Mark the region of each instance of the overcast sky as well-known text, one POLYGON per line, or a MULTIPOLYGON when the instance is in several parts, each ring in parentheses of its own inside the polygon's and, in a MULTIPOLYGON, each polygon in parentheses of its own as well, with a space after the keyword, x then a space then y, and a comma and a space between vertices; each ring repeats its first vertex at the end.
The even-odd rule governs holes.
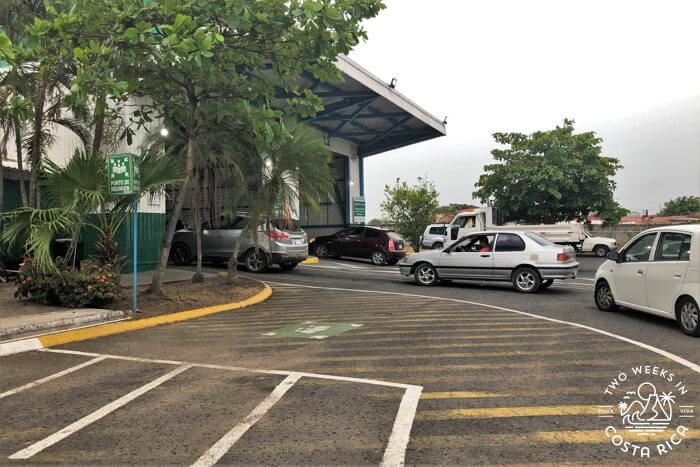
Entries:
POLYGON ((471 201, 474 185, 494 146, 491 134, 497 131, 529 132, 552 128, 566 117, 575 119, 577 130, 597 132, 604 140, 604 154, 620 158, 625 168, 619 175, 616 197, 628 209, 656 211, 665 200, 679 195, 700 194, 700 1, 582 0, 578 1, 512 0, 384 0, 388 7, 376 18, 365 24, 370 36, 350 56, 383 80, 399 79, 396 89, 439 118, 448 117, 448 136, 366 159, 366 193, 369 218, 379 217, 384 185, 399 177, 413 182, 417 176, 426 175, 436 183, 442 203, 471 201))

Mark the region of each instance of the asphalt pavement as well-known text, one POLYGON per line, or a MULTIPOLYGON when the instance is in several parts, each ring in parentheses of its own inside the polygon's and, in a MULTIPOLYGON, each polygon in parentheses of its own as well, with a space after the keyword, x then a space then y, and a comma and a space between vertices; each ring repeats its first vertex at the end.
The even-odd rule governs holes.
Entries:
MULTIPOLYGON (((698 465, 700 438, 693 407, 699 402, 698 340, 686 337, 671 323, 630 313, 602 314, 592 305, 592 277, 598 260, 584 257, 581 278, 559 284, 537 295, 518 294, 505 285, 454 282, 448 286, 422 289, 390 267, 378 267, 356 260, 326 260, 285 273, 275 272, 255 276, 272 284, 274 295, 262 304, 236 311, 2 358, 0 385, 0 462, 107 464, 314 464, 423 464, 630 463, 698 465), (615 405, 651 381, 658 387, 658 404, 653 407, 657 422, 664 404, 674 404, 674 418, 651 434, 625 432, 626 453, 610 431, 615 405)), ((646 392, 646 405, 640 414, 652 409, 646 392)))

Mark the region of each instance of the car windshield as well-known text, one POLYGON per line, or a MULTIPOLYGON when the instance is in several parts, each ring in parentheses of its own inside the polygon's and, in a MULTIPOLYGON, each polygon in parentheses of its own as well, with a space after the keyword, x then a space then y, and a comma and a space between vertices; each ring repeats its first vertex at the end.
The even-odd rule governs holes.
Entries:
POLYGON ((525 235, 540 245, 545 246, 550 246, 555 245, 554 243, 547 239, 539 235, 532 232, 526 232, 525 235))

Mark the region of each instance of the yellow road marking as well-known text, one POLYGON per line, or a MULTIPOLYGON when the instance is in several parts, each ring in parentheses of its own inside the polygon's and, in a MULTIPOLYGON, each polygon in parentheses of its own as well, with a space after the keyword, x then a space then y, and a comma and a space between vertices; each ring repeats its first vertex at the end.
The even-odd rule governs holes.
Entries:
MULTIPOLYGON (((430 355, 418 355, 414 353, 410 355, 359 355, 309 358, 304 360, 308 362, 331 362, 354 361, 373 361, 403 359, 430 359, 488 357, 498 357, 519 356, 542 355, 581 354, 581 349, 568 349, 566 350, 529 350, 477 352, 459 353, 441 353, 430 355)), ((630 347, 595 348, 586 351, 587 354, 594 353, 625 352, 638 352, 638 349, 630 347)), ((411 351, 416 349, 410 348, 411 351)))
MULTIPOLYGON (((494 446, 546 444, 584 444, 611 443, 610 439, 606 436, 603 428, 594 430, 550 431, 507 433, 494 433, 486 435, 431 435, 423 436, 417 435, 411 437, 411 446, 423 448, 451 448, 462 445, 494 446)), ((652 442, 657 443, 669 438, 676 431, 666 430, 651 438, 625 430, 623 434, 625 441, 644 443, 652 442)), ((685 435, 685 439, 700 439, 700 430, 689 429, 685 435)))
POLYGON ((86 340, 108 335, 146 328, 175 322, 197 318, 220 312, 243 308, 264 301, 272 294, 272 289, 266 284, 264 289, 257 294, 247 299, 238 302, 219 305, 174 313, 153 317, 102 325, 41 336, 39 339, 44 347, 50 347, 72 342, 86 340))
POLYGON ((305 260, 300 263, 303 264, 316 264, 320 262, 319 258, 314 256, 310 256, 305 260))
POLYGON ((596 405, 563 405, 561 406, 543 406, 509 407, 476 408, 462 409, 419 411, 416 416, 416 420, 442 420, 465 419, 498 418, 541 416, 584 415, 598 415, 600 408, 596 405))

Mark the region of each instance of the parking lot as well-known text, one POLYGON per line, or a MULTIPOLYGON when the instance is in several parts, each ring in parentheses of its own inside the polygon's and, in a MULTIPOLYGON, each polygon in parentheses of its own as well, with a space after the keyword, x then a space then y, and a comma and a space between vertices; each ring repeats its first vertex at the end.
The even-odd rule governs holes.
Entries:
MULTIPOLYGON (((287 279, 288 285, 273 285, 274 295, 261 305, 229 313, 71 344, 48 351, 3 357, 0 453, 5 462, 74 463, 324 464, 411 463, 619 463, 632 460, 611 444, 604 434, 605 422, 597 416, 608 380, 634 365, 655 365, 671 371, 685 382, 697 404, 698 370, 661 354, 599 332, 500 308, 461 301, 374 291, 337 291, 323 284, 322 267, 264 276, 273 283, 287 279), (294 280, 321 281, 321 285, 290 284, 294 280)), ((681 446, 653 462, 690 465, 699 463, 696 419, 688 419, 691 429, 681 446)), ((546 294, 591 294, 574 288, 558 291, 555 286, 546 294)), ((447 287, 466 296, 479 285, 447 287)), ((380 278, 359 278, 347 285, 355 287, 371 280, 382 287, 380 278)), ((496 288, 486 292, 503 295, 516 293, 496 288)))

